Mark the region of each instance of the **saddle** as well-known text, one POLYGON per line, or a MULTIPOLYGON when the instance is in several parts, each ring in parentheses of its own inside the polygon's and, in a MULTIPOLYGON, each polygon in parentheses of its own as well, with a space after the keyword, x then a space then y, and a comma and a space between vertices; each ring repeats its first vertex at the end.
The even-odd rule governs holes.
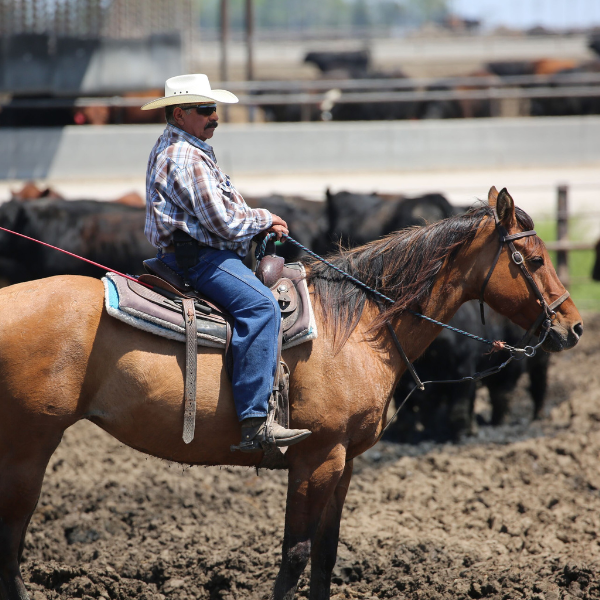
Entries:
MULTIPOLYGON (((268 255, 262 259, 256 271, 257 278, 270 289, 280 306, 282 317, 282 348, 286 349, 305 341, 305 337, 311 327, 312 308, 305 280, 306 275, 304 267, 301 263, 284 264, 284 258, 274 255, 268 255)), ((143 262, 146 273, 138 278, 139 282, 146 283, 181 297, 194 298, 198 320, 210 322, 206 334, 207 341, 212 341, 223 346, 228 346, 231 336, 227 334, 227 329, 231 324, 231 318, 225 309, 210 301, 205 296, 193 289, 174 271, 159 259, 153 258, 143 262), (222 325, 214 327, 212 323, 222 325)), ((137 294, 144 297, 154 304, 158 304, 174 310, 173 300, 166 297, 158 299, 152 297, 153 291, 140 290, 136 283, 128 280, 126 285, 137 294)), ((207 329, 206 324, 202 323, 198 328, 207 329)))
MULTIPOLYGON (((174 271, 161 260, 155 258, 144 261, 144 267, 147 273, 138 277, 137 281, 109 272, 104 279, 106 308, 110 315, 135 327, 166 338, 186 342, 185 402, 183 439, 188 444, 194 437, 195 416, 196 364, 197 345, 223 349, 225 353, 225 366, 231 379, 233 363, 230 345, 233 320, 227 311, 192 288, 174 271)), ((282 325, 280 331, 279 350, 289 348, 317 337, 317 330, 305 276, 304 266, 300 263, 284 264, 284 259, 273 254, 263 257, 256 271, 257 278, 270 289, 280 306, 282 317, 282 325)), ((269 412, 283 426, 288 427, 287 384, 290 375, 282 360, 275 380, 273 393, 269 403, 269 412)), ((263 461, 260 466, 271 467, 263 461)))

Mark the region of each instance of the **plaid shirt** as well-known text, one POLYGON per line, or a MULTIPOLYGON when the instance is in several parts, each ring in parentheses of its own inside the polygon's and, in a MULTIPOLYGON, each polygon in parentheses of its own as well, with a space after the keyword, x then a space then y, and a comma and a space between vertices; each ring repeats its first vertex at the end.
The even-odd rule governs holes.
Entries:
POLYGON ((199 139, 168 123, 150 154, 146 180, 147 191, 145 233, 151 244, 158 248, 170 246, 174 229, 181 229, 203 244, 214 248, 232 250, 242 257, 248 253, 252 238, 272 225, 272 217, 269 211, 262 209, 251 209, 219 167, 212 147, 199 139))

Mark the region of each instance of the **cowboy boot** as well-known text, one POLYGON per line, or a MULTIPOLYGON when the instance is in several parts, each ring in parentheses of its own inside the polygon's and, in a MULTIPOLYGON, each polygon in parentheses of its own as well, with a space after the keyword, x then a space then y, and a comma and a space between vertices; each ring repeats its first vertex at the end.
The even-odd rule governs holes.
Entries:
POLYGON ((278 447, 286 447, 297 443, 307 438, 312 432, 305 429, 287 429, 275 422, 269 422, 268 417, 246 418, 241 422, 242 438, 238 450, 249 452, 263 450, 263 445, 275 444, 278 447))

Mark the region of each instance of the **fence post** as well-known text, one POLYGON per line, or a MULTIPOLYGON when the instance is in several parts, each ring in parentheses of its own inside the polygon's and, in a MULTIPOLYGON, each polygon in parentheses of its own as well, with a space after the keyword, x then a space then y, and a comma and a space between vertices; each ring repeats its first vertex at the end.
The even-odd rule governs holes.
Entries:
POLYGON ((568 253, 566 247, 560 249, 561 243, 566 245, 568 238, 568 186, 563 184, 558 186, 557 191, 557 240, 559 247, 557 251, 557 274, 563 285, 567 286, 569 282, 568 253))
MULTIPOLYGON (((221 54, 220 75, 222 83, 226 83, 229 78, 228 49, 229 43, 229 0, 221 0, 220 5, 220 32, 221 54)), ((229 118, 229 111, 227 105, 224 105, 220 110, 221 115, 224 122, 228 122, 229 118)))
MULTIPOLYGON (((246 75, 246 80, 250 81, 254 80, 254 28, 254 0, 246 0, 246 40, 247 52, 246 75)), ((250 104, 247 109, 248 113, 248 122, 254 122, 255 118, 256 107, 250 104)))

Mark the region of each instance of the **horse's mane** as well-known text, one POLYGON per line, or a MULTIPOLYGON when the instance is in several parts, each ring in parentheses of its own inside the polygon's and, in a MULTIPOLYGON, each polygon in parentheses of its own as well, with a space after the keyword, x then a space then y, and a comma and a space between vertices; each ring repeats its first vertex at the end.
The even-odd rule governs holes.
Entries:
MULTIPOLYGON (((387 322, 391 322, 408 308, 418 308, 423 299, 429 296, 436 278, 446 261, 452 260, 460 248, 471 243, 483 218, 492 216, 492 208, 487 204, 480 203, 465 213, 427 225, 410 227, 354 249, 343 249, 327 258, 332 264, 395 301, 392 306, 382 300, 382 311, 371 324, 371 332, 376 334, 387 322)), ((343 346, 360 320, 367 299, 376 300, 376 296, 358 286, 320 261, 308 258, 304 261, 309 266, 307 279, 314 287, 315 296, 321 307, 326 326, 334 335, 334 344, 337 350, 343 346)), ((533 229, 533 221, 523 210, 516 208, 517 222, 525 229, 533 229)))

